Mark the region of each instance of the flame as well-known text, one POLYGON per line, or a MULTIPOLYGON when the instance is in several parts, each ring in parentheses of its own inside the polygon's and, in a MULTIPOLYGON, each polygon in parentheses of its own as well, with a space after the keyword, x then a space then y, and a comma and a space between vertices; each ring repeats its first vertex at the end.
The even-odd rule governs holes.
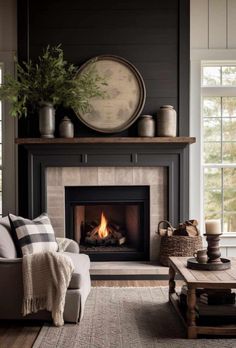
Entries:
POLYGON ((107 223, 108 223, 103 213, 103 211, 101 215, 101 220, 98 230, 98 234, 100 238, 105 238, 107 237, 109 233, 107 229, 107 223))

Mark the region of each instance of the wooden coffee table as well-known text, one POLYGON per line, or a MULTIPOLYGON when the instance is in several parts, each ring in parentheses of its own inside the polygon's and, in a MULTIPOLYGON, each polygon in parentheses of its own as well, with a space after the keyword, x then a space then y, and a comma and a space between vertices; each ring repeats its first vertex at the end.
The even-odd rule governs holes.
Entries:
POLYGON ((188 269, 187 266, 187 261, 188 257, 170 257, 169 278, 169 300, 173 305, 187 329, 187 334, 188 338, 197 338, 197 334, 212 335, 236 335, 236 322, 235 325, 213 326, 197 326, 196 321, 196 288, 221 289, 231 289, 236 288, 236 258, 231 258, 231 268, 223 271, 203 271, 188 269), (183 279, 186 284, 188 289, 187 294, 187 307, 186 320, 183 316, 180 310, 178 295, 175 290, 175 275, 178 274, 183 279))

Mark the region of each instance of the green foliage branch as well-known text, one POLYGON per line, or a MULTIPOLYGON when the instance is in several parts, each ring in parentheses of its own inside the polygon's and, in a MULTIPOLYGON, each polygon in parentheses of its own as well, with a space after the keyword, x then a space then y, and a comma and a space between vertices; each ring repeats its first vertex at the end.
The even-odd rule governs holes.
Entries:
POLYGON ((102 89, 102 85, 106 85, 105 79, 97 73, 94 61, 80 74, 77 66, 67 62, 64 58, 64 54, 62 49, 59 45, 54 47, 47 46, 43 53, 35 63, 31 61, 20 64, 16 61, 16 69, 17 79, 7 73, 4 77, 4 82, 0 87, 0 99, 4 99, 11 103, 10 115, 17 117, 28 116, 29 110, 39 108, 41 104, 49 103, 56 107, 60 105, 80 111, 84 112, 88 110, 90 106, 90 99, 96 97, 104 97, 105 93, 102 89))

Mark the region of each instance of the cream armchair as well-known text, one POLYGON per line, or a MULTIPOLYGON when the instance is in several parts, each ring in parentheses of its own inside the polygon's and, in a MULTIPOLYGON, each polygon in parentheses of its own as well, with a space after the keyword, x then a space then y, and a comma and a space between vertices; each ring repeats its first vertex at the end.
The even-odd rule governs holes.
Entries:
MULTIPOLYGON (((44 310, 34 314, 31 314, 25 317, 21 316, 21 307, 23 296, 22 263, 22 259, 17 257, 15 247, 10 234, 10 225, 7 217, 0 219, 0 319, 28 319, 51 320, 50 312, 44 310)), ((81 320, 84 312, 85 302, 90 291, 91 285, 89 270, 90 266, 90 261, 87 255, 79 253, 79 247, 77 243, 72 240, 65 251, 65 254, 69 256, 74 264, 75 269, 73 274, 66 294, 66 298, 64 314, 64 322, 76 322, 81 320)))

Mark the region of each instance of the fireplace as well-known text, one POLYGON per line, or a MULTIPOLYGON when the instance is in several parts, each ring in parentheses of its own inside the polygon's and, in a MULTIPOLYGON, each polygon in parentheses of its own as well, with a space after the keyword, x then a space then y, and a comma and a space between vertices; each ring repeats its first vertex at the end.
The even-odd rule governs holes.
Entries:
POLYGON ((66 236, 75 240, 79 243, 81 252, 88 254, 93 261, 144 260, 149 260, 150 216, 150 186, 71 186, 65 188, 65 210, 66 236))

